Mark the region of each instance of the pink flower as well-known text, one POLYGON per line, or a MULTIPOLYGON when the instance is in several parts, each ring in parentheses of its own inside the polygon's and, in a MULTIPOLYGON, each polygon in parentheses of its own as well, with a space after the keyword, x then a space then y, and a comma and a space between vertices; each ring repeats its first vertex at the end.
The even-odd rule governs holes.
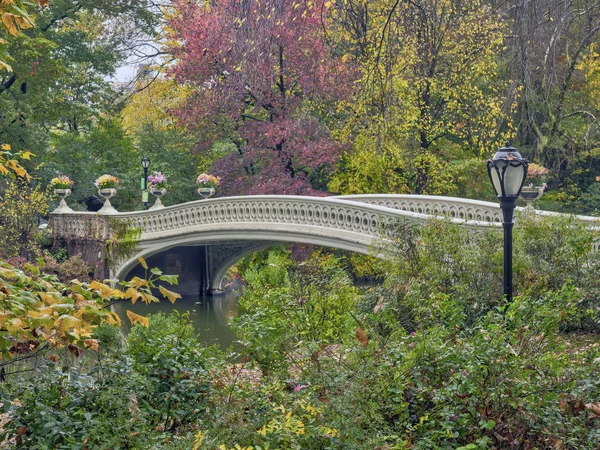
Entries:
POLYGON ((415 344, 416 343, 412 342, 407 345, 412 348, 413 346, 414 348, 415 344))
POLYGON ((410 334, 410 336, 415 336, 416 334, 413 330, 410 334))
POLYGON ((451 421, 455 421, 457 418, 457 416, 453 414, 454 415, 451 415, 450 419, 451 421))
POLYGON ((296 385, 296 387, 294 389, 295 392, 300 392, 301 390, 302 389, 308 387, 307 385, 296 385))

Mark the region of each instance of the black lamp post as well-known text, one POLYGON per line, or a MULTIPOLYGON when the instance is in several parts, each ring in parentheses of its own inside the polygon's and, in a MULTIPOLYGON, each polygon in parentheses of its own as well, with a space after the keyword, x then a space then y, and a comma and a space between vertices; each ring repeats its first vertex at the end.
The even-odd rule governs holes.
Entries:
POLYGON ((148 190, 147 192, 148 184, 148 169, 150 165, 150 159, 146 156, 144 156, 141 161, 142 167, 144 172, 144 176, 142 186, 143 191, 142 196, 143 206, 144 204, 145 209, 148 209, 148 190))
POLYGON ((500 148, 493 158, 487 161, 488 173, 494 189, 500 201, 500 206, 503 213, 504 245, 504 295, 507 302, 512 301, 512 292, 513 288, 512 277, 512 241, 513 215, 515 207, 515 203, 523 186, 527 173, 528 165, 528 161, 521 156, 517 149, 512 147, 508 140, 504 147, 500 148))

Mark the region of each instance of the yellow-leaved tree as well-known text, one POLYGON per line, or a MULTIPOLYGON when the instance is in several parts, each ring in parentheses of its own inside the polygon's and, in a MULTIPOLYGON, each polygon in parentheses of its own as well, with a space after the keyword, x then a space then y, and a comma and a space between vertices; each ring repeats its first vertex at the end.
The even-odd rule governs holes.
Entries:
POLYGON ((127 102, 121 114, 123 126, 130 133, 135 135, 143 128, 147 126, 151 126, 156 129, 163 130, 177 127, 174 118, 169 112, 182 105, 189 95, 190 90, 184 86, 177 84, 172 80, 158 76, 155 79, 143 78, 136 84, 136 91, 127 102))
POLYGON ((353 112, 339 136, 355 144, 330 187, 334 191, 345 193, 384 192, 431 194, 447 194, 453 191, 453 176, 445 161, 461 158, 479 158, 511 131, 510 110, 503 97, 507 84, 500 79, 497 57, 504 45, 499 15, 483 0, 467 2, 454 0, 400 2, 393 0, 359 0, 351 2, 335 2, 331 14, 332 28, 336 34, 332 39, 339 42, 348 59, 356 61, 362 70, 358 97, 341 106, 353 112))
MULTIPOLYGON (((146 279, 137 278, 121 283, 121 288, 115 288, 108 284, 95 281, 84 283, 74 280, 66 284, 60 283, 55 276, 41 273, 38 267, 26 264, 22 271, 0 260, 0 361, 0 368, 49 346, 63 347, 67 346, 72 353, 78 356, 84 348, 98 349, 98 342, 93 337, 93 331, 96 326, 102 323, 120 324, 120 317, 108 307, 113 303, 121 299, 129 300, 134 304, 140 300, 147 304, 160 301, 152 294, 152 289, 158 288, 162 296, 172 302, 181 297, 157 283, 177 284, 177 276, 164 275, 159 269, 152 269, 146 279)), ((147 318, 128 311, 127 315, 131 322, 149 326, 147 318)), ((140 257, 140 264, 148 270, 146 262, 140 257)))

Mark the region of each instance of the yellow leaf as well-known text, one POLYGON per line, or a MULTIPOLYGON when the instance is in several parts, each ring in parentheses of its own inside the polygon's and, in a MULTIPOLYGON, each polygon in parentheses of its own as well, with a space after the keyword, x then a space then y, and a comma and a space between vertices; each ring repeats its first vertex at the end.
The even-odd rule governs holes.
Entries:
POLYGON ((90 289, 99 290, 102 299, 113 298, 122 298, 123 294, 119 289, 113 289, 109 286, 103 283, 101 283, 94 281, 89 285, 90 289))
POLYGON ((143 292, 139 293, 141 294, 142 301, 147 305, 153 302, 159 302, 159 299, 158 299, 151 294, 143 292))
POLYGON ((106 323, 113 325, 121 326, 121 320, 117 313, 111 312, 110 314, 106 316, 105 321, 106 319, 106 323))
POLYGON ((58 303, 62 302, 62 298, 57 300, 56 295, 53 295, 50 293, 39 292, 38 294, 41 299, 45 305, 49 306, 58 303))
POLYGON ((8 332, 12 334, 16 334, 21 331, 26 325, 26 323, 22 320, 18 318, 13 318, 15 319, 8 320, 6 326, 8 332))
POLYGON ((17 28, 14 19, 15 15, 8 13, 4 13, 2 16, 2 21, 6 27, 9 32, 10 33, 14 36, 17 36, 17 28))
POLYGON ((81 320, 75 317, 65 314, 59 317, 60 325, 60 330, 61 328, 62 332, 80 325, 81 321, 81 320))
POLYGON ((146 270, 148 269, 148 266, 144 258, 143 257, 139 257, 138 260, 142 267, 146 270))
POLYGON ((0 327, 3 327, 8 319, 14 317, 14 313, 10 312, 0 312, 0 327))
POLYGON ((139 323, 144 326, 147 327, 149 326, 149 319, 146 317, 139 315, 136 314, 128 310, 127 311, 127 316, 129 319, 132 325, 136 323, 139 323))
POLYGON ((174 304, 176 299, 182 298, 181 297, 181 295, 177 293, 170 291, 162 286, 158 286, 161 293, 164 297, 168 298, 170 302, 174 304))
POLYGON ((5 151, 10 151, 11 149, 11 145, 9 144, 2 144, 1 149, 5 151))
POLYGON ((22 29, 26 29, 34 27, 33 26, 26 18, 15 16, 14 21, 15 19, 16 24, 22 29))
POLYGON ((19 156, 23 159, 30 160, 31 156, 35 156, 34 154, 29 151, 27 151, 22 154, 19 156))
POLYGON ((126 298, 130 298, 132 302, 134 305, 137 301, 141 296, 141 295, 135 288, 131 287, 130 286, 125 293, 126 298))
POLYGON ((129 281, 128 286, 129 286, 135 287, 133 288, 138 289, 142 286, 145 285, 147 285, 147 281, 138 277, 134 277, 129 281))

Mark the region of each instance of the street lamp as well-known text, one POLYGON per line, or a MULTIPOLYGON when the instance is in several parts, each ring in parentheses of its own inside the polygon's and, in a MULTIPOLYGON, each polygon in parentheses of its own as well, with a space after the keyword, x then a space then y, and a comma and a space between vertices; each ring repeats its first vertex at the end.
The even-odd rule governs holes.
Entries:
POLYGON ((523 186, 527 173, 528 165, 528 161, 520 155, 516 148, 511 147, 510 141, 507 141, 504 147, 500 148, 493 158, 487 161, 488 174, 492 183, 494 189, 500 201, 500 205, 503 215, 504 243, 504 295, 507 302, 512 301, 512 292, 513 288, 512 277, 512 242, 513 214, 515 207, 515 203, 523 186))
POLYGON ((148 209, 148 192, 147 188, 148 174, 148 169, 150 165, 150 159, 146 156, 144 156, 141 161, 141 163, 144 173, 144 177, 142 181, 142 201, 145 209, 148 209))

